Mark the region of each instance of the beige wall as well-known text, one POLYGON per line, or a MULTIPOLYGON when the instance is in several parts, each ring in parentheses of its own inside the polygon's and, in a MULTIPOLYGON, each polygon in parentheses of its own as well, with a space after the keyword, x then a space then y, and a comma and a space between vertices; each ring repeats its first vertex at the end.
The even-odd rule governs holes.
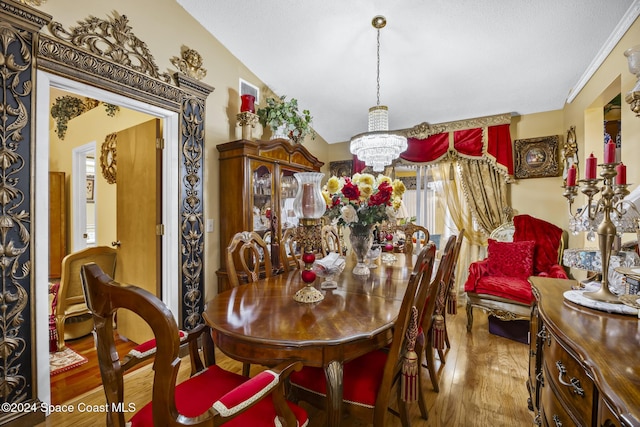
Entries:
MULTIPOLYGON (((181 46, 185 45, 196 50, 202 55, 207 74, 203 81, 216 89, 207 99, 205 158, 204 171, 205 217, 214 219, 217 227, 219 214, 218 207, 218 187, 219 183, 216 145, 241 137, 234 117, 239 110, 238 79, 242 78, 261 87, 263 83, 209 34, 174 1, 157 2, 152 0, 127 1, 123 0, 102 1, 88 0, 81 3, 71 0, 57 0, 46 3, 40 8, 66 27, 72 26, 89 15, 104 19, 115 11, 126 15, 135 34, 147 44, 155 59, 160 71, 176 71, 169 58, 179 55, 181 46)), ((622 95, 633 87, 636 78, 628 72, 623 50, 637 43, 640 38, 640 25, 636 22, 601 68, 573 102, 561 110, 514 117, 511 132, 512 140, 558 134, 564 139, 569 126, 576 125, 581 164, 588 149, 600 153, 597 138, 585 140, 586 118, 585 111, 597 105, 603 91, 619 78, 622 95)), ((566 202, 561 193, 561 178, 524 179, 511 186, 511 195, 514 208, 520 213, 526 213, 546 219, 564 228, 568 225, 566 202)), ((629 182, 640 182, 640 171, 631 164, 640 154, 640 118, 635 118, 623 102, 623 157, 630 165, 628 172, 629 182)), ((329 145, 319 136, 313 141, 306 140, 305 146, 326 165, 322 170, 327 173, 329 161, 350 159, 348 143, 329 145)), ((215 231, 205 237, 205 291, 208 298, 216 291, 215 271, 219 266, 218 238, 215 231)), ((254 136, 259 137, 261 133, 259 128, 254 136)), ((591 122, 594 129, 600 124, 591 122)))
MULTIPOLYGON (((73 252, 73 230, 74 218, 72 206, 73 196, 72 173, 73 149, 95 141, 96 151, 95 197, 97 209, 96 216, 96 244, 110 246, 111 242, 116 240, 116 184, 107 183, 100 170, 100 147, 108 134, 123 130, 153 118, 145 114, 122 108, 118 111, 114 117, 109 117, 106 113, 103 104, 69 121, 67 131, 63 140, 58 138, 53 120, 50 121, 50 150, 49 171, 65 172, 68 217, 67 246, 69 252, 73 252)), ((52 96, 52 101, 58 96, 64 95, 56 91, 52 96)))

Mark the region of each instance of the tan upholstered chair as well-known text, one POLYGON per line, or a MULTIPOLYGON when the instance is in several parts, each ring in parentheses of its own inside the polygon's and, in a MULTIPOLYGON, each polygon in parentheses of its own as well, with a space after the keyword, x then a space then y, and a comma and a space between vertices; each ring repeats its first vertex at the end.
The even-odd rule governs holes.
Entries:
POLYGON ((65 339, 73 339, 89 334, 93 328, 93 323, 86 303, 81 281, 80 270, 81 266, 88 263, 96 263, 104 271, 112 277, 115 275, 117 249, 105 246, 99 246, 86 249, 70 254, 63 258, 61 279, 56 298, 56 304, 54 309, 57 335, 57 347, 58 351, 65 349, 65 339))

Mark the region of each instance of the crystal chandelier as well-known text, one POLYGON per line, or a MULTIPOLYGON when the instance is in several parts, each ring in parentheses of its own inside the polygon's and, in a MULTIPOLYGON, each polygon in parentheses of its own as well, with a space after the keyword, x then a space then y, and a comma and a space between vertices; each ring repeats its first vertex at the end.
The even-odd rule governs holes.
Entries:
POLYGON ((352 137, 350 143, 350 149, 351 153, 356 155, 358 159, 364 162, 366 166, 371 166, 374 171, 378 172, 382 172, 385 166, 391 164, 407 147, 407 141, 406 137, 399 133, 388 130, 388 107, 380 104, 380 29, 386 25, 386 18, 382 16, 375 16, 372 21, 372 25, 377 31, 377 105, 369 109, 368 124, 368 132, 362 133, 352 137))

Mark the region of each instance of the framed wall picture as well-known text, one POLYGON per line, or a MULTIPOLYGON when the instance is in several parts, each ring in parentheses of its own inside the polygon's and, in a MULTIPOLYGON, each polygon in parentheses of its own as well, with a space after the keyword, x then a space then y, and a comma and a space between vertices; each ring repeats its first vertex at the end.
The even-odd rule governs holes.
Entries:
POLYGON ((346 176, 350 177, 352 176, 353 160, 346 160, 344 161, 336 161, 330 162, 330 175, 338 177, 346 176))
POLYGON ((550 136, 535 138, 514 140, 515 164, 515 177, 519 179, 531 178, 552 177, 559 176, 560 172, 558 159, 559 135, 550 136))
POLYGON ((86 182, 86 201, 89 203, 93 203, 94 201, 95 187, 95 180, 93 175, 87 175, 86 182))

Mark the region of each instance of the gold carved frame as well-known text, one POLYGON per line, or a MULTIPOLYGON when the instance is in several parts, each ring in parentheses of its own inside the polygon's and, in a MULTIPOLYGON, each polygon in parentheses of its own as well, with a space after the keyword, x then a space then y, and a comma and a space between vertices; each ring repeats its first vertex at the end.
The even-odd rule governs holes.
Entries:
POLYGON ((550 136, 526 139, 514 140, 514 149, 515 177, 521 179, 528 178, 557 177, 560 173, 558 158, 559 136, 554 135, 550 136))
MULTIPOLYGON (((181 257, 178 323, 185 329, 192 329, 203 321, 201 315, 204 303, 203 275, 204 267, 203 186, 205 101, 213 88, 195 79, 204 73, 191 68, 200 63, 192 50, 184 58, 190 66, 189 72, 161 73, 145 44, 134 35, 126 17, 115 12, 106 20, 90 17, 67 30, 48 15, 28 6, 14 1, 0 0, 0 30, 3 34, 0 53, 6 60, 1 63, 3 91, 1 102, 6 117, 0 125, 1 153, 0 172, 5 178, 0 186, 0 205, 2 212, 0 223, 0 245, 4 250, 0 295, 6 307, 0 315, 0 346, 3 356, 3 369, 0 375, 0 403, 37 404, 37 394, 36 338, 36 289, 33 271, 34 257, 34 203, 40 190, 35 185, 35 150, 36 142, 35 121, 37 77, 36 69, 48 72, 176 113, 179 117, 179 187, 180 197, 177 215, 181 220, 179 225, 180 247, 175 249, 181 257), (42 28, 47 26, 51 35, 42 34, 42 28)), ((43 412, 0 413, 0 424, 34 425, 43 420, 43 412)), ((38 299, 45 299, 47 295, 37 295, 38 299)))

